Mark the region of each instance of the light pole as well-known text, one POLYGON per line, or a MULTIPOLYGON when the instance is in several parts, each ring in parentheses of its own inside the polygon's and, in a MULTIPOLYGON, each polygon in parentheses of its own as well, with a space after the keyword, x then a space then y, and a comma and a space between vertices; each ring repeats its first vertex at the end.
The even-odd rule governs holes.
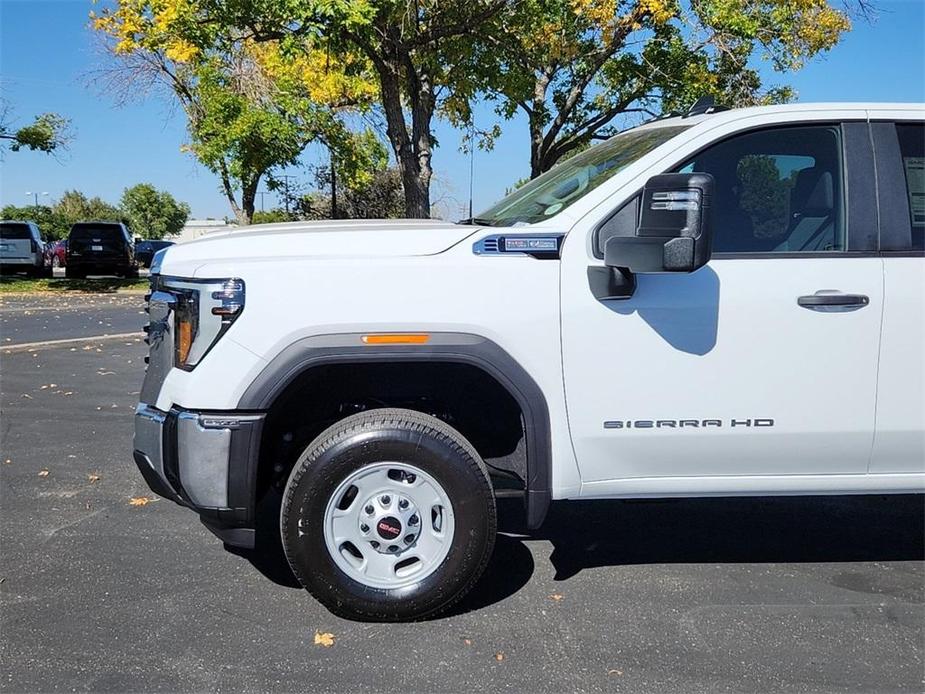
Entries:
POLYGON ((26 196, 33 196, 34 200, 34 206, 37 207, 38 205, 38 201, 39 195, 46 197, 50 196, 48 191, 38 193, 40 192, 34 192, 26 191, 26 196))

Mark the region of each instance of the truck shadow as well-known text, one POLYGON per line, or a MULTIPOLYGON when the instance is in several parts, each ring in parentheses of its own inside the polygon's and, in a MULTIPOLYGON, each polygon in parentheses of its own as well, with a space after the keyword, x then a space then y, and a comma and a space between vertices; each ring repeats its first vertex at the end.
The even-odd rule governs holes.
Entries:
MULTIPOLYGON (((786 563, 910 561, 925 560, 925 496, 921 495, 780 497, 566 502, 554 504, 544 525, 537 531, 524 530, 518 501, 499 501, 499 533, 491 560, 477 586, 445 617, 476 611, 505 600, 527 585, 536 566, 528 542, 543 540, 552 543, 551 562, 555 571, 554 581, 567 580, 585 569, 625 565, 691 563, 786 563)), ((256 550, 227 549, 246 559, 267 578, 284 587, 300 588, 286 561, 278 535, 279 498, 270 498, 261 503, 256 550)))
POLYGON ((784 563, 901 561, 925 559, 925 495, 883 495, 879 496, 842 496, 725 498, 575 502, 555 504, 542 528, 531 534, 531 539, 546 539, 554 545, 551 560, 555 570, 555 580, 565 580, 588 568, 618 565, 680 563, 784 563))

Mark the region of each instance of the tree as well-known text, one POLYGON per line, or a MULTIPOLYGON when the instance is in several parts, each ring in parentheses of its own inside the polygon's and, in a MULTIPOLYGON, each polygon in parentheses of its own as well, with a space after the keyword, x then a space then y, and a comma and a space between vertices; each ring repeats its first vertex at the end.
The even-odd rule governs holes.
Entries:
POLYGON ((278 41, 255 42, 219 22, 198 23, 196 12, 212 3, 189 0, 119 0, 115 7, 93 18, 95 27, 110 38, 109 47, 119 61, 111 86, 121 95, 154 87, 167 88, 187 115, 190 142, 187 149, 220 178, 223 191, 240 225, 251 223, 255 208, 255 200, 260 181, 282 168, 296 163, 307 144, 315 139, 338 151, 344 160, 353 164, 348 173, 359 175, 363 167, 363 151, 353 151, 355 140, 338 115, 341 110, 363 105, 375 91, 362 76, 362 66, 342 55, 336 62, 312 49, 295 49, 278 41))
POLYGON ((128 224, 127 219, 119 208, 104 201, 97 196, 89 198, 82 192, 74 190, 64 191, 61 198, 54 204, 53 209, 65 219, 69 225, 81 221, 120 221, 128 224))
POLYGON ((55 239, 66 238, 72 224, 81 221, 120 221, 130 225, 129 220, 118 207, 112 205, 97 197, 88 198, 84 193, 75 190, 65 191, 60 199, 50 206, 44 205, 34 205, 19 207, 10 205, 3 208, 0 215, 5 219, 31 220, 37 224, 44 237, 55 239))
POLYGON ((478 40, 480 26, 516 0, 470 0, 466 2, 447 2, 443 0, 270 0, 249 3, 238 0, 119 0, 116 11, 104 12, 97 24, 117 37, 116 50, 130 51, 140 36, 169 34, 169 50, 186 56, 209 49, 219 35, 227 41, 246 41, 279 45, 285 56, 326 55, 330 63, 341 65, 359 54, 373 70, 386 126, 386 132, 402 178, 406 216, 427 217, 430 211, 431 158, 435 144, 431 125, 442 99, 454 97, 456 110, 462 97, 453 95, 456 84, 465 84, 468 78, 457 68, 478 40))
POLYGON ((396 167, 383 167, 375 171, 368 180, 342 187, 338 194, 337 211, 332 210, 332 197, 323 191, 330 190, 331 169, 328 165, 316 168, 315 178, 318 191, 302 197, 298 206, 298 215, 310 219, 377 219, 400 218, 404 216, 404 198, 401 175, 396 167))
POLYGON ((11 110, 7 103, 3 102, 0 106, 0 144, 7 145, 10 150, 15 152, 24 148, 34 151, 39 151, 49 153, 65 147, 71 138, 69 131, 69 120, 55 113, 46 113, 36 116, 31 123, 16 128, 12 123, 11 110))
POLYGON ((122 212, 126 216, 135 235, 150 239, 162 239, 179 233, 189 217, 190 209, 186 203, 177 202, 172 195, 165 191, 158 191, 152 184, 142 183, 126 189, 123 193, 120 204, 122 212))
MULTIPOLYGON (((633 114, 666 112, 687 107, 700 96, 714 95, 719 103, 737 107, 786 100, 793 95, 787 87, 764 89, 752 59, 765 56, 780 73, 799 68, 807 59, 832 47, 851 26, 846 12, 833 6, 830 0, 520 0, 486 26, 483 42, 470 58, 468 70, 505 118, 520 110, 526 114, 529 123, 531 178, 543 173, 563 157, 613 133, 617 118, 633 114)), ((460 108, 462 121, 470 114, 460 108)), ((857 0, 863 10, 866 0, 857 0)))
POLYGON ((0 209, 0 218, 7 220, 33 221, 37 224, 43 237, 54 240, 66 238, 70 228, 70 223, 55 206, 39 205, 20 206, 8 205, 0 209))

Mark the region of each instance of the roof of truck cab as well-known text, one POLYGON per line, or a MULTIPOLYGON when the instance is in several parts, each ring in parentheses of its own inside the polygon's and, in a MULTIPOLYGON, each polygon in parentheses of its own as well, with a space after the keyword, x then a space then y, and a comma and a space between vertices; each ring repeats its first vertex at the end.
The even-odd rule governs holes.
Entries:
POLYGON ((817 102, 813 103, 799 103, 722 109, 692 116, 677 115, 650 120, 632 129, 636 130, 678 126, 691 127, 708 121, 717 122, 734 120, 755 115, 767 115, 778 114, 797 115, 801 113, 818 113, 822 111, 859 111, 922 110, 925 117, 925 104, 914 102, 858 102, 852 103, 830 102, 817 102))

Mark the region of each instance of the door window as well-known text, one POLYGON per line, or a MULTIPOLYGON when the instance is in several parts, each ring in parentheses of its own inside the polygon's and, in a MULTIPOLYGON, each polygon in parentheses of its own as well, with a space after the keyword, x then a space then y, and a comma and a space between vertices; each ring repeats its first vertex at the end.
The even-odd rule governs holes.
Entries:
POLYGON ((713 204, 713 252, 756 253, 832 252, 845 250, 841 161, 838 129, 829 126, 782 128, 755 132, 733 137, 703 151, 681 168, 680 172, 703 172, 712 174, 716 182, 713 204))
POLYGON ((917 124, 897 124, 897 130, 909 203, 912 231, 912 250, 925 250, 925 124, 917 124))

